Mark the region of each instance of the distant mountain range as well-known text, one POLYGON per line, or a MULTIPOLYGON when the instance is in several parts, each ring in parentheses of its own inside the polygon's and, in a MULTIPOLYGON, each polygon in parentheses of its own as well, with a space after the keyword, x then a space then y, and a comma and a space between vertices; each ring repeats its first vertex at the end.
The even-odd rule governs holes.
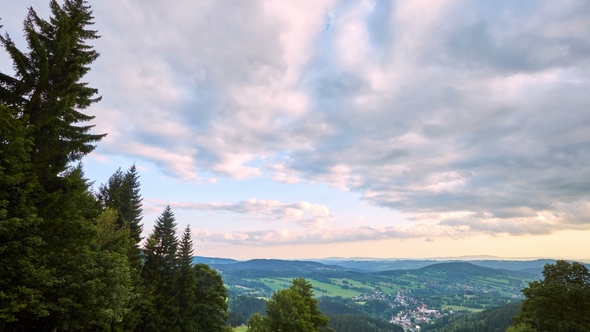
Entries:
POLYGON ((225 263, 221 264, 211 264, 211 266, 225 271, 252 270, 277 271, 308 272, 322 272, 345 271, 349 271, 352 269, 336 265, 329 265, 311 261, 296 261, 272 259, 254 259, 252 260, 230 264, 225 263))
POLYGON ((237 260, 225 258, 204 257, 202 256, 193 256, 193 264, 203 263, 206 264, 210 265, 217 264, 232 264, 240 262, 237 260))
MULTIPOLYGON (((306 260, 257 259, 242 261, 225 258, 194 256, 193 263, 205 263, 217 269, 227 271, 252 270, 275 271, 312 272, 342 272, 346 271, 361 272, 377 272, 397 270, 410 270, 419 269, 442 263, 467 262, 471 264, 482 267, 510 271, 521 272, 536 278, 542 277, 541 273, 545 265, 554 263, 555 259, 514 260, 492 259, 477 259, 483 256, 461 256, 465 259, 447 259, 409 260, 357 258, 349 259, 333 258, 306 260)), ((484 256, 490 258, 495 256, 484 256)))

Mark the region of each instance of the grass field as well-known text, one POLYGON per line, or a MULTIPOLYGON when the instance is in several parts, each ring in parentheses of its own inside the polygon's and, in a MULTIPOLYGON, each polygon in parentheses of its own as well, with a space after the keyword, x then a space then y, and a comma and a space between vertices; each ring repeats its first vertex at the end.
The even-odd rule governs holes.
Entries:
POLYGON ((351 289, 344 289, 337 285, 330 284, 322 282, 312 279, 306 279, 311 283, 313 287, 317 287, 321 289, 327 291, 325 292, 314 289, 315 296, 326 296, 331 297, 340 296, 344 298, 350 298, 361 295, 362 293, 358 291, 351 289))
MULTIPOLYGON (((348 289, 344 289, 337 285, 326 283, 313 279, 305 279, 311 283, 314 288, 313 290, 316 297, 326 296, 333 297, 340 296, 344 298, 351 298, 362 294, 363 293, 356 290, 348 289)), ((259 278, 255 279, 246 279, 249 281, 256 281, 264 283, 268 287, 275 291, 289 287, 292 279, 288 278, 259 278)), ((359 281, 357 286, 362 287, 361 283, 359 281)))

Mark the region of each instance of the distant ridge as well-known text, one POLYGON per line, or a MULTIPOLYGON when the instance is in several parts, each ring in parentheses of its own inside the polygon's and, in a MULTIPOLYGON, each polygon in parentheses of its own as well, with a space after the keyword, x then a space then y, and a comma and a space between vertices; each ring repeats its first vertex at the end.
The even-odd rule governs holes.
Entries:
POLYGON ((215 268, 227 271, 250 270, 281 271, 306 272, 319 272, 342 271, 351 271, 351 269, 336 265, 328 265, 316 262, 310 261, 282 260, 276 259, 255 259, 247 261, 221 264, 210 264, 215 268))
MULTIPOLYGON (((447 261, 450 260, 504 260, 513 260, 506 258, 497 256, 487 255, 461 255, 463 256, 449 257, 437 257, 427 258, 427 260, 447 261)), ((534 259, 538 259, 536 258, 531 258, 531 260, 534 259)))
POLYGON ((193 264, 195 264, 202 263, 210 265, 215 264, 233 264, 238 262, 240 261, 232 259, 226 258, 206 257, 200 256, 193 256, 193 264))
MULTIPOLYGON (((261 270, 278 272, 285 271, 296 271, 309 273, 318 272, 373 272, 399 270, 413 270, 440 263, 461 262, 467 262, 478 266, 496 269, 520 272, 542 278, 542 271, 545 265, 555 263, 556 259, 491 259, 499 257, 488 255, 469 255, 441 260, 433 259, 424 260, 412 259, 390 259, 357 257, 347 259, 336 257, 321 259, 297 260, 267 259, 254 259, 246 261, 240 261, 236 259, 194 256, 193 263, 205 263, 219 270, 235 271, 240 270, 261 270)), ((588 260, 577 260, 589 267, 588 260)))

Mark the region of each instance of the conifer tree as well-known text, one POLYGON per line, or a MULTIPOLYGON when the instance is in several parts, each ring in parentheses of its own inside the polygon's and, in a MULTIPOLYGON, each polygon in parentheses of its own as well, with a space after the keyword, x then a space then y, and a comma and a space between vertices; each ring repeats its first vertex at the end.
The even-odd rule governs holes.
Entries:
POLYGON ((3 322, 2 330, 9 331, 35 330, 47 331, 93 329, 103 329, 119 319, 124 307, 129 286, 125 280, 129 273, 127 257, 119 255, 125 245, 117 242, 117 249, 98 240, 105 235, 97 225, 101 211, 100 206, 91 192, 80 165, 72 165, 95 148, 93 144, 104 136, 90 133, 92 125, 81 125, 95 118, 82 112, 100 99, 96 90, 81 81, 98 55, 86 42, 98 37, 96 32, 86 28, 92 24, 92 13, 84 0, 65 0, 62 6, 53 0, 50 2, 51 18, 45 21, 31 8, 24 22, 24 30, 28 51, 20 51, 8 34, 0 36, 0 43, 13 61, 15 72, 13 76, 0 73, 0 92, 2 117, 8 114, 14 130, 4 142, 17 154, 13 156, 2 155, 1 163, 4 168, 0 183, 5 183, 11 198, 5 204, 0 204, 0 224, 1 255, 14 255, 15 261, 2 266, 0 280, 11 292, 2 293, 0 301, 11 304, 2 308, 3 322), (13 173, 17 164, 6 167, 14 158, 22 160, 21 174, 13 173), (24 150, 27 154, 25 159, 22 154, 24 150))
MULTIPOLYGON (((139 245, 142 239, 141 234, 143 230, 143 226, 142 221, 143 217, 142 200, 140 193, 140 188, 139 175, 134 163, 126 172, 123 178, 121 196, 121 206, 120 211, 122 219, 124 220, 130 233, 130 236, 134 244, 133 250, 130 254, 130 260, 134 261, 139 260, 140 250, 139 245)), ((132 263, 139 264, 138 261, 132 263)))
POLYGON ((141 254, 140 243, 142 239, 141 234, 143 230, 142 217, 143 212, 142 205, 142 199, 140 193, 140 186, 139 177, 135 163, 124 174, 119 167, 106 183, 100 186, 97 195, 104 208, 110 208, 118 211, 117 220, 118 228, 124 228, 129 230, 131 240, 131 244, 128 255, 132 267, 138 270, 141 268, 141 254))
POLYGON ((55 191, 54 186, 58 174, 66 170, 70 163, 78 161, 95 148, 93 144, 105 136, 90 133, 92 125, 77 125, 92 120, 94 116, 85 115, 82 111, 101 99, 95 95, 99 92, 80 80, 91 70, 89 66, 99 55, 86 41, 98 38, 96 31, 85 28, 93 24, 92 12, 84 0, 65 0, 62 6, 52 0, 50 6, 52 16, 49 21, 41 19, 31 7, 24 23, 24 31, 29 51, 25 52, 18 49, 8 34, 0 37, 0 42, 12 59, 16 72, 14 77, 4 74, 0 76, 0 94, 9 106, 18 110, 22 121, 30 128, 35 148, 30 152, 33 169, 44 190, 50 193, 55 191))
POLYGON ((97 196, 104 208, 109 208, 117 210, 116 223, 119 228, 127 230, 129 235, 127 254, 131 269, 132 284, 134 289, 132 299, 129 304, 129 309, 122 322, 112 327, 115 331, 133 330, 139 321, 140 313, 143 307, 147 306, 144 286, 140 274, 142 267, 142 260, 140 244, 142 239, 141 234, 143 229, 142 218, 142 199, 140 193, 140 186, 139 177, 135 163, 124 174, 120 168, 109 178, 106 184, 100 185, 97 196))
POLYGON ((144 251, 144 263, 142 274, 145 283, 147 296, 151 305, 143 310, 139 330, 156 331, 172 331, 178 327, 177 323, 178 315, 176 293, 178 262, 177 256, 178 242, 176 235, 176 223, 175 218, 170 206, 167 206, 156 222, 153 233, 150 234, 146 240, 144 251))
POLYGON ((29 198, 33 188, 30 177, 30 164, 29 153, 32 143, 22 122, 18 120, 16 111, 0 103, 0 267, 0 330, 7 331, 20 325, 18 319, 28 312, 33 319, 48 315, 45 303, 42 299, 43 290, 40 286, 46 284, 49 274, 48 269, 39 263, 40 259, 39 250, 44 244, 40 234, 39 225, 41 220, 36 216, 36 211, 29 198))
POLYGON ((119 167, 111 176, 108 180, 106 184, 101 184, 98 190, 97 197, 101 203, 104 208, 110 208, 117 211, 117 223, 119 227, 124 227, 121 216, 119 211, 122 204, 121 199, 121 190, 123 182, 124 174, 119 167))
POLYGON ((177 291, 178 318, 181 331, 193 331, 197 330, 197 324, 196 317, 200 314, 198 311, 196 298, 197 292, 197 285, 196 274, 192 267, 193 251, 190 226, 187 225, 181 239, 178 256, 178 275, 176 291, 177 291))

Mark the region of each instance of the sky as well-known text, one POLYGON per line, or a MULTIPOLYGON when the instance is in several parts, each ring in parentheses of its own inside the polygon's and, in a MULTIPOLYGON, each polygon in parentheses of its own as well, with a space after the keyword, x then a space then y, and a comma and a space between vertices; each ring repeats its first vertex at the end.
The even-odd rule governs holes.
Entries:
MULTIPOLYGON (((190 224, 196 255, 239 259, 348 257, 419 258, 476 255, 511 257, 590 258, 590 19, 590 2, 583 0, 543 1, 389 0, 361 1, 339 0, 257 1, 173 0, 90 0, 100 38, 91 43, 100 54, 85 80, 103 96, 102 101, 89 108, 95 133, 109 133, 84 160, 85 174, 98 186, 119 168, 126 171, 134 162, 139 170, 144 209, 144 236, 150 233, 155 221, 167 204, 173 208, 180 232, 190 224)), ((0 0, 3 29, 23 48, 22 23, 29 4, 45 19, 49 14, 48 0, 0 0)), ((0 52, 0 71, 12 74, 11 63, 5 52, 0 52)))

